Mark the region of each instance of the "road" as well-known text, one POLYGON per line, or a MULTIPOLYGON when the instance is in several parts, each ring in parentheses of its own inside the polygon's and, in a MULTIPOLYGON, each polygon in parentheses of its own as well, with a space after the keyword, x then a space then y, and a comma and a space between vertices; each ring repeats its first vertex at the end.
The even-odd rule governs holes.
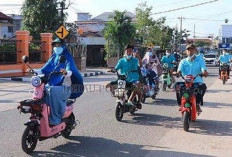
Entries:
MULTIPOLYGON (((87 91, 76 101, 74 112, 80 123, 72 133, 70 139, 65 139, 62 137, 55 139, 49 139, 38 143, 33 156, 65 156, 88 157, 131 157, 176 156, 202 156, 206 157, 217 156, 232 156, 231 146, 232 124, 228 119, 232 118, 231 114, 232 108, 228 104, 232 101, 229 98, 231 81, 229 80, 223 88, 221 81, 217 79, 217 68, 209 68, 210 76, 205 80, 208 87, 208 92, 205 96, 205 106, 202 108, 203 112, 194 124, 190 126, 190 132, 183 132, 180 114, 176 102, 175 93, 171 90, 165 93, 160 92, 155 101, 148 99, 146 104, 144 104, 142 109, 133 116, 126 113, 121 123, 115 120, 115 98, 111 97, 110 93, 102 88, 109 81, 115 79, 115 75, 110 74, 85 78, 87 91), (221 99, 226 100, 225 103, 220 104, 221 99), (220 114, 220 110, 229 114, 220 114), (223 121, 218 121, 219 117, 223 121)), ((21 137, 25 126, 22 124, 29 119, 29 114, 19 114, 16 108, 18 101, 31 97, 28 91, 32 88, 29 83, 21 82, 0 81, 0 142, 0 156, 26 156, 21 147, 21 137)))

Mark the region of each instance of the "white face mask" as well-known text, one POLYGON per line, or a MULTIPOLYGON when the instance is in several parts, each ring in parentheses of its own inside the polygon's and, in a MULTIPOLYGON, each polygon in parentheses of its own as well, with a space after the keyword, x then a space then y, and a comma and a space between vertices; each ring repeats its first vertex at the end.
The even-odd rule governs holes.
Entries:
POLYGON ((61 47, 54 47, 53 49, 56 54, 59 55, 63 52, 63 48, 61 47))
POLYGON ((166 56, 170 56, 170 53, 166 53, 166 56))
POLYGON ((189 59, 187 60, 193 61, 195 57, 195 55, 190 56, 186 57, 189 59))
POLYGON ((132 58, 132 55, 126 55, 126 59, 128 59, 128 60, 132 58))
POLYGON ((226 53, 227 52, 223 51, 223 55, 226 55, 226 53))
POLYGON ((152 52, 150 51, 148 51, 147 54, 148 56, 152 56, 152 52))

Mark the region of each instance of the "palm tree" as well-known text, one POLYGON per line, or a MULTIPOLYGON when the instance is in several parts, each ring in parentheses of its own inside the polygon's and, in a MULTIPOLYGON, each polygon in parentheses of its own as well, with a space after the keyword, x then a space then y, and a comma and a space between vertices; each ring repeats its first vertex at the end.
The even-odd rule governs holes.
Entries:
POLYGON ((131 17, 125 15, 126 13, 126 11, 121 12, 116 10, 115 12, 114 10, 114 16, 110 17, 112 18, 112 21, 108 22, 106 26, 103 31, 104 36, 107 41, 108 41, 106 45, 105 44, 105 48, 109 56, 113 54, 117 54, 117 57, 122 57, 123 55, 123 48, 127 43, 131 43, 134 39, 136 33, 135 28, 135 27, 131 22, 131 17))

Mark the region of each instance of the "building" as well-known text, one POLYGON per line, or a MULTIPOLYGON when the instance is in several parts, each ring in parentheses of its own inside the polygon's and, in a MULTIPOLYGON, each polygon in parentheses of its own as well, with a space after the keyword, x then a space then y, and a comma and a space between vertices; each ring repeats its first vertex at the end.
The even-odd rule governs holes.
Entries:
MULTIPOLYGON (((77 21, 75 21, 75 22, 79 28, 83 30, 82 38, 84 42, 87 46, 87 66, 105 66, 106 64, 105 57, 106 53, 104 49, 104 46, 106 42, 103 36, 102 30, 103 30, 107 22, 111 21, 111 17, 115 16, 114 15, 114 12, 105 12, 93 18, 90 17, 92 16, 88 13, 79 12, 81 13, 77 13, 77 21)), ((125 14, 130 17, 134 20, 136 16, 132 13, 128 12, 125 14)))
POLYGON ((14 14, 6 15, 0 12, 0 38, 10 38, 15 37, 15 32, 21 28, 22 26, 22 15, 16 15, 14 14))
POLYGON ((5 31, 6 33, 6 28, 8 28, 8 26, 12 26, 12 20, 14 20, 10 17, 1 12, 0 13, 0 39, 4 37, 6 37, 5 31))

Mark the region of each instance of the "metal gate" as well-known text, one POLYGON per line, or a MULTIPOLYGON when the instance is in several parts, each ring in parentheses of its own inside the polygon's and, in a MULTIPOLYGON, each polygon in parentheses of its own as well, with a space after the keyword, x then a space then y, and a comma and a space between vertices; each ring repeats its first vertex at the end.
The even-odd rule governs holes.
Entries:
POLYGON ((32 40, 29 44, 29 59, 30 63, 34 63, 41 62, 42 60, 42 53, 44 53, 44 51, 42 49, 42 44, 45 44, 45 42, 41 42, 40 40, 32 40))
POLYGON ((22 42, 18 40, 12 40, 0 39, 0 64, 16 64, 17 62, 17 42, 22 42))

